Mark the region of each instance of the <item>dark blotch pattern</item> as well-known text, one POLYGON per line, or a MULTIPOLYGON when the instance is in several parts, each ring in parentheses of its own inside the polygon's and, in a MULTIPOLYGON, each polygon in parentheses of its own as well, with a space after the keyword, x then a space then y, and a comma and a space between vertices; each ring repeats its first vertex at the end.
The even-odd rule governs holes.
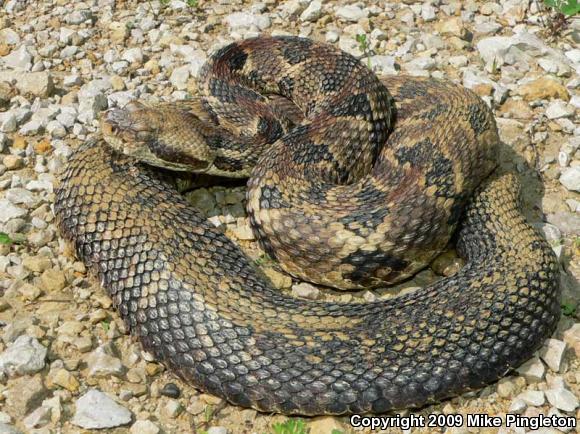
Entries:
POLYGON ((395 155, 401 165, 408 163, 412 166, 422 166, 429 162, 433 154, 436 150, 432 143, 428 138, 423 140, 419 141, 411 146, 403 146, 396 150, 395 155))
POLYGON ((280 191, 276 186, 263 186, 261 189, 260 203, 262 208, 267 209, 271 209, 290 208, 290 205, 284 200, 280 191))
POLYGON ((247 88, 237 84, 232 84, 218 78, 210 79, 209 87, 211 95, 213 96, 223 103, 233 103, 240 98, 244 98, 252 101, 256 101, 262 99, 260 95, 253 91, 247 88))
POLYGON ((291 65, 295 65, 303 62, 307 60, 310 56, 310 50, 312 46, 312 42, 310 40, 304 39, 291 38, 286 40, 288 42, 281 49, 281 53, 284 59, 291 65))
POLYGON ((437 150, 432 157, 432 165, 426 174, 426 183, 428 187, 433 185, 438 187, 435 193, 436 197, 447 197, 451 198, 456 196, 454 174, 452 162, 448 158, 444 158, 437 150))
POLYGON ((294 152, 292 157, 294 162, 298 164, 316 164, 316 163, 333 161, 334 158, 327 145, 323 144, 315 144, 311 142, 310 143, 300 143, 299 148, 295 148, 294 152))
POLYGON ((340 78, 337 74, 333 72, 328 73, 323 75, 323 77, 320 83, 320 89, 322 93, 331 93, 336 91, 341 88, 341 84, 340 78))
POLYGON ((351 116, 353 117, 360 116, 366 119, 371 119, 372 113, 370 103, 366 94, 358 94, 356 95, 349 95, 339 102, 334 106, 330 108, 330 113, 334 116, 351 116))
POLYGON ((429 94, 423 83, 417 83, 410 80, 408 83, 401 86, 398 90, 398 94, 401 98, 408 99, 412 99, 420 97, 424 97, 429 94))
POLYGON ((343 259, 343 263, 353 265, 356 269, 346 276, 356 281, 371 283, 377 276, 377 271, 383 269, 390 269, 391 275, 396 275, 406 268, 409 264, 404 260, 393 256, 389 253, 378 250, 367 252, 361 251, 351 254, 343 259))
POLYGON ((275 119, 268 119, 260 116, 258 123, 257 129, 257 133, 263 137, 266 143, 272 143, 278 139, 283 136, 284 130, 279 121, 275 119))
POLYGON ((327 194, 332 186, 326 183, 313 183, 308 190, 305 195, 307 200, 311 203, 321 205, 326 203, 327 199, 327 194))
POLYGON ((294 79, 291 77, 286 76, 282 78, 281 78, 278 83, 278 87, 281 94, 282 95, 291 99, 293 91, 294 87, 294 79))
POLYGON ((442 113, 444 113, 449 110, 448 104, 436 103, 434 106, 420 115, 421 118, 427 121, 435 121, 440 117, 442 113))
POLYGON ((481 134, 489 128, 490 122, 487 112, 483 111, 481 105, 477 104, 472 104, 468 106, 468 119, 470 124, 472 128, 477 134, 481 134))
MULTIPOLYGON (((383 207, 379 209, 366 209, 364 208, 359 211, 351 213, 350 215, 340 218, 339 221, 345 225, 348 229, 353 231, 358 235, 363 236, 360 229, 353 228, 352 223, 357 223, 363 228, 374 230, 378 227, 377 226, 384 222, 385 217, 390 214, 388 207, 383 207)), ((365 203, 365 201, 361 199, 361 203, 365 203)))
POLYGON ((237 46, 233 46, 231 49, 226 51, 227 55, 225 56, 221 55, 221 59, 226 62, 230 70, 237 71, 243 69, 248 57, 248 54, 244 50, 237 46))
POLYGON ((340 53, 336 58, 336 65, 335 67, 336 75, 343 80, 351 76, 351 74, 357 70, 360 65, 360 63, 357 59, 352 56, 345 53, 340 53))
POLYGON ((229 157, 223 156, 217 156, 213 163, 216 168, 223 170, 234 172, 241 170, 244 166, 242 162, 237 159, 229 157))

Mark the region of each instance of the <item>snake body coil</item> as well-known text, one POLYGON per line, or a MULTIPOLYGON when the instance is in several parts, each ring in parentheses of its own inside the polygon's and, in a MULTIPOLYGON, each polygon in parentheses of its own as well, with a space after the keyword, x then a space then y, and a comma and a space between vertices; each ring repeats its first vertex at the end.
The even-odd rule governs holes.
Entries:
POLYGON ((456 274, 407 296, 368 303, 345 304, 299 300, 277 292, 257 274, 239 248, 212 226, 178 194, 164 173, 99 143, 86 143, 71 157, 56 195, 55 208, 62 234, 74 243, 78 255, 97 274, 129 328, 154 355, 195 386, 238 405, 290 414, 334 414, 376 412, 426 404, 488 384, 529 358, 556 326, 560 310, 557 261, 547 243, 527 224, 517 208, 518 183, 512 175, 497 177, 476 188, 493 169, 498 137, 492 114, 474 94, 452 84, 410 77, 393 77, 381 82, 353 58, 330 47, 298 38, 260 38, 235 43, 219 51, 203 69, 201 98, 184 107, 170 106, 112 112, 107 121, 106 136, 127 130, 134 142, 108 140, 115 148, 153 164, 182 169, 186 166, 212 173, 250 173, 247 211, 264 248, 292 274, 320 283, 349 288, 393 282, 415 272, 445 247, 462 214, 457 248, 468 264, 456 274), (299 116, 290 115, 263 95, 276 92, 297 105, 299 116), (387 86, 396 99, 396 113, 392 113, 387 86))

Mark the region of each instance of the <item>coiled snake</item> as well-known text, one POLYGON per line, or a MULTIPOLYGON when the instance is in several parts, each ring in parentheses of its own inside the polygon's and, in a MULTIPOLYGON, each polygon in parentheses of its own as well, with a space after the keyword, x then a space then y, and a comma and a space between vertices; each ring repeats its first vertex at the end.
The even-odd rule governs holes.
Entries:
POLYGON ((56 195, 55 209, 62 234, 74 243, 78 255, 97 274, 129 328, 155 356, 196 387, 236 404, 264 411, 307 415, 376 412, 426 404, 488 384, 529 358, 555 328, 560 312, 557 262, 547 243, 527 224, 517 208, 518 185, 514 175, 497 176, 477 187, 493 170, 499 140, 491 111, 475 94, 452 83, 413 77, 389 77, 382 82, 353 57, 326 45, 295 37, 255 38, 231 44, 214 55, 201 72, 200 96, 188 102, 149 107, 137 102, 105 114, 102 130, 109 145, 98 142, 85 144, 71 157, 56 195), (236 176, 249 176, 247 204, 252 226, 265 250, 291 274, 307 280, 344 289, 393 283, 424 267, 448 242, 461 218, 457 247, 468 263, 460 272, 414 293, 390 300, 346 304, 296 299, 276 291, 252 267, 240 250, 177 193, 165 172, 150 165, 236 176))

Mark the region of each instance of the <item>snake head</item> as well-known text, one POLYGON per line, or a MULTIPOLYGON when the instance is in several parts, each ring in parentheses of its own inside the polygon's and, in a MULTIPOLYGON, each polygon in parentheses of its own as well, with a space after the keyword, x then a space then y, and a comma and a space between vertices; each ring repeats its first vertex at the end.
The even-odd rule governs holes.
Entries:
POLYGON ((195 123, 200 121, 190 113, 158 109, 137 101, 132 101, 121 108, 114 108, 105 112, 101 118, 100 124, 104 140, 116 151, 135 158, 147 164, 172 170, 198 172, 204 172, 211 167, 215 157, 206 143, 204 137, 197 131, 195 123))
POLYGON ((153 139, 159 130, 155 117, 150 108, 141 102, 131 101, 122 108, 115 108, 108 110, 103 114, 100 124, 104 139, 112 148, 127 155, 131 155, 134 153, 132 148, 142 145, 153 139))

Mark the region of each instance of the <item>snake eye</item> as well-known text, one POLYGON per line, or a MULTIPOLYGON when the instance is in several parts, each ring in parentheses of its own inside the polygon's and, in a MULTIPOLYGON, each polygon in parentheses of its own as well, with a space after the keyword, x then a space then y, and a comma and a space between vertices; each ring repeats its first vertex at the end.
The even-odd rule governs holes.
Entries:
POLYGON ((101 127, 102 131, 105 136, 117 136, 117 134, 119 130, 118 126, 104 118, 101 122, 101 127))

